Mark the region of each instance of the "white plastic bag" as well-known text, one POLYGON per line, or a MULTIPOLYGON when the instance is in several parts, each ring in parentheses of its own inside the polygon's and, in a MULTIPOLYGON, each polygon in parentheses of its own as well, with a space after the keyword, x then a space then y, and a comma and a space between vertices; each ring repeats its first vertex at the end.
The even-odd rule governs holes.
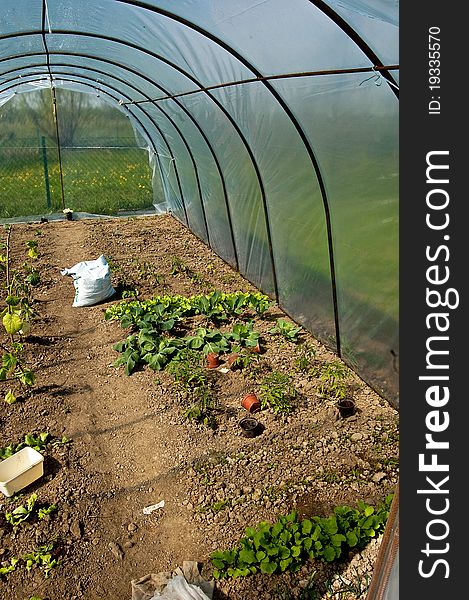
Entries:
POLYGON ((85 261, 78 263, 70 268, 61 270, 62 275, 72 275, 75 289, 75 297, 72 306, 77 307, 90 306, 98 303, 108 298, 114 294, 115 290, 111 284, 109 264, 103 254, 98 259, 90 261, 85 261))
POLYGON ((150 600, 209 600, 209 598, 197 585, 188 583, 184 577, 180 575, 175 575, 169 582, 163 591, 154 593, 156 594, 150 600))

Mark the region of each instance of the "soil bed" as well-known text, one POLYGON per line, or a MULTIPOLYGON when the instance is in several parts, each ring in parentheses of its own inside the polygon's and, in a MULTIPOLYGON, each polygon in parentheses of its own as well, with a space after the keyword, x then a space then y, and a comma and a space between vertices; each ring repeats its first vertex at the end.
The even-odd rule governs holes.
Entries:
MULTIPOLYGON (((58 443, 64 435, 70 441, 46 446, 43 477, 27 488, 22 496, 9 499, 0 494, 0 565, 53 539, 62 564, 51 570, 47 579, 39 568, 19 569, 0 578, 1 600, 27 600, 35 594, 43 600, 131 600, 131 581, 150 573, 174 570, 186 560, 201 561, 206 579, 211 579, 210 552, 234 546, 247 528, 297 509, 300 516, 328 516, 336 505, 356 506, 358 499, 377 506, 396 487, 398 476, 398 412, 355 375, 349 377, 356 408, 355 415, 341 420, 334 401, 320 396, 318 379, 297 365, 301 348, 314 348, 316 365, 333 361, 337 358, 310 334, 302 331, 297 345, 268 332, 280 317, 290 321, 274 304, 263 319, 254 317, 254 329, 261 333, 260 371, 249 376, 249 370, 210 370, 217 397, 215 430, 184 418, 181 398, 170 373, 142 368, 127 376, 122 369, 111 366, 118 356, 112 346, 129 335, 116 321, 104 321, 104 309, 121 301, 118 294, 94 307, 72 308, 74 293, 72 278, 61 275, 59 270, 103 254, 111 264, 114 288, 137 288, 141 300, 157 294, 206 294, 216 289, 224 291, 258 291, 169 215, 148 217, 14 224, 11 236, 13 260, 23 260, 26 240, 37 240, 39 257, 35 262, 42 281, 34 291, 34 308, 37 314, 25 343, 27 361, 37 376, 31 392, 12 405, 0 402, 1 447, 20 443, 26 434, 46 432, 58 443), (251 438, 243 436, 238 421, 249 413, 240 404, 245 393, 259 390, 259 377, 270 369, 291 375, 297 394, 291 414, 280 417, 267 408, 254 415, 263 425, 261 433, 251 438), (43 520, 22 523, 13 529, 3 514, 24 502, 35 491, 41 504, 57 504, 57 510, 43 520), (142 509, 163 500, 165 506, 147 515, 142 509)), ((379 539, 357 556, 352 553, 339 563, 325 564, 310 560, 297 574, 261 575, 217 582, 214 599, 297 598, 315 571, 317 598, 364 598, 379 546, 379 539), (352 582, 351 564, 363 590, 326 596, 325 585, 336 573, 352 582)), ((7 382, 0 382, 0 398, 7 392, 7 382)))

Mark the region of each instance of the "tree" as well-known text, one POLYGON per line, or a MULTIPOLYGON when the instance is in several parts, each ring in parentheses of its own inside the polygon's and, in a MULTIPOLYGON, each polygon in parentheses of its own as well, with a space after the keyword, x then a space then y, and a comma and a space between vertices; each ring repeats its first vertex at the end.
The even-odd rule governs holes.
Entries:
MULTIPOLYGON (((93 121, 97 118, 94 99, 91 95, 60 88, 55 90, 57 120, 59 128, 60 147, 72 147, 78 133, 86 125, 87 129, 92 128, 93 121)), ((55 144, 56 140, 56 124, 54 114, 54 95, 50 89, 42 89, 34 92, 20 94, 19 106, 35 126, 40 133, 48 138, 55 144)))

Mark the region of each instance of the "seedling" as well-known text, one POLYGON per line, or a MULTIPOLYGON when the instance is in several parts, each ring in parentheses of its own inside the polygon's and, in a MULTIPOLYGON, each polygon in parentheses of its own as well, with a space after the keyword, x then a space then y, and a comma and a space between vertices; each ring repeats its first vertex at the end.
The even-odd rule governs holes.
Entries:
MULTIPOLYGON (((24 447, 28 446, 38 451, 43 451, 50 440, 51 436, 49 432, 42 432, 36 436, 33 434, 26 434, 24 437, 24 441, 15 445, 10 443, 7 447, 0 448, 0 461, 8 458, 20 450, 24 447)), ((62 440, 57 440, 52 443, 55 445, 62 443, 66 443, 68 440, 64 435, 62 440)))
POLYGON ((311 368, 311 374, 319 379, 319 384, 318 391, 320 395, 326 398, 337 400, 346 398, 348 391, 346 380, 350 375, 350 372, 346 365, 340 361, 331 361, 318 366, 311 368))
POLYGON ((284 516, 280 516, 274 525, 263 521, 256 527, 246 527, 245 534, 236 547, 223 551, 216 551, 211 554, 210 559, 215 569, 213 575, 215 579, 244 576, 261 572, 266 574, 281 573, 287 570, 298 571, 303 563, 312 557, 328 562, 338 559, 351 548, 363 549, 370 539, 383 532, 389 513, 392 495, 389 495, 379 507, 375 508, 362 502, 358 503, 357 510, 347 506, 336 507, 330 517, 315 517, 299 521, 296 511, 284 516))
POLYGON ((293 385, 291 377, 278 371, 274 371, 263 378, 260 386, 261 394, 260 392, 261 408, 269 407, 275 414, 289 414, 293 409, 292 402, 295 398, 297 394, 296 390, 293 385))
POLYGON ((26 570, 29 571, 35 566, 39 567, 40 569, 44 571, 44 576, 47 578, 51 570, 61 564, 61 560, 53 556, 54 545, 52 543, 43 545, 33 551, 26 554, 21 557, 21 560, 24 561, 26 570))
POLYGON ((297 370, 304 373, 308 371, 316 355, 316 350, 311 344, 305 343, 298 347, 296 355, 294 361, 297 370))
POLYGON ((194 336, 189 336, 185 338, 185 342, 188 348, 197 349, 201 349, 206 355, 210 352, 220 353, 228 351, 230 347, 226 336, 217 330, 209 330, 205 328, 198 328, 196 331, 194 336))
POLYGON ((253 325, 252 321, 245 323, 238 323, 233 326, 232 332, 229 333, 228 336, 235 344, 232 351, 238 351, 242 347, 255 347, 259 342, 260 334, 253 330, 253 325))
POLYGON ((38 497, 34 492, 28 499, 26 505, 21 505, 15 508, 14 510, 5 512, 5 518, 8 523, 14 527, 36 515, 40 521, 41 520, 48 516, 58 508, 55 504, 39 506, 36 505, 38 497))
POLYGON ((269 333, 280 335, 289 342, 296 343, 298 342, 298 335, 301 330, 301 327, 297 327, 293 324, 289 322, 284 319, 279 318, 277 321, 276 326, 270 329, 269 333))
POLYGON ((29 518, 33 512, 34 507, 38 497, 37 494, 32 494, 27 501, 26 506, 22 505, 16 507, 13 511, 9 512, 5 512, 5 520, 13 526, 15 526, 29 518))

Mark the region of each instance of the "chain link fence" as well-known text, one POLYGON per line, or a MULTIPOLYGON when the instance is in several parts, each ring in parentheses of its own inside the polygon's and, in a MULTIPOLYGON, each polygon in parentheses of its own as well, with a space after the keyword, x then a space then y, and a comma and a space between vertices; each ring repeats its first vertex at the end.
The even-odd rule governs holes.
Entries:
POLYGON ((99 147, 82 140, 79 146, 60 148, 60 158, 58 149, 42 136, 37 140, 27 139, 15 140, 16 146, 0 146, 0 218, 9 218, 18 216, 39 215, 61 211, 65 207, 78 211, 96 214, 116 214, 120 211, 133 211, 152 208, 153 196, 151 171, 146 150, 135 146, 135 140, 120 140, 118 146, 115 140, 108 140, 99 147))

